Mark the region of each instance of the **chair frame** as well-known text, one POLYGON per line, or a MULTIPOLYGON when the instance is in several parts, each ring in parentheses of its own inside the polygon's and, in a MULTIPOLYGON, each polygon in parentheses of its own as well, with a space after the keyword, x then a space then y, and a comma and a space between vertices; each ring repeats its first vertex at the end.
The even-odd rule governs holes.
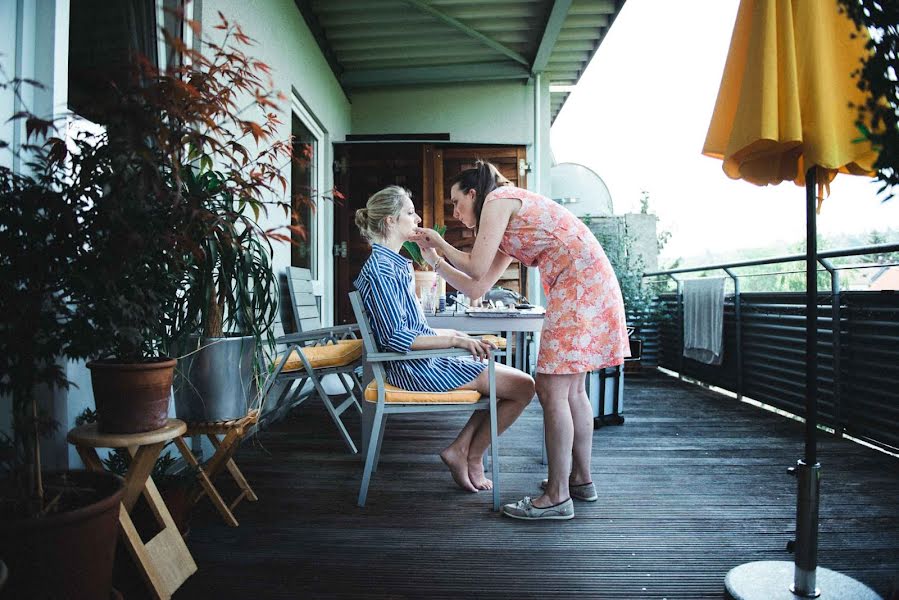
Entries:
POLYGON ((266 413, 266 422, 276 419, 282 414, 300 405, 315 394, 319 397, 348 447, 353 454, 359 453, 356 446, 340 417, 348 408, 352 407, 362 414, 361 402, 364 392, 356 370, 363 366, 362 357, 345 365, 331 367, 313 368, 301 349, 337 342, 346 339, 355 339, 359 329, 356 324, 321 327, 302 331, 303 324, 314 319, 302 318, 297 305, 298 294, 305 293, 295 289, 291 270, 306 274, 309 270, 290 267, 287 273, 287 281, 291 299, 291 309, 295 325, 300 331, 275 338, 276 345, 286 348, 265 383, 261 398, 266 398, 275 384, 286 384, 272 407, 266 413), (347 393, 347 398, 336 407, 321 382, 322 378, 332 374, 337 376, 347 393), (302 369, 283 373, 283 368, 295 350, 303 365, 302 369), (312 382, 315 392, 302 395, 303 388, 307 379, 312 382), (347 381, 347 375, 352 383, 352 388, 347 381))
POLYGON ((379 351, 373 337, 371 328, 358 291, 350 292, 351 304, 357 320, 362 338, 364 351, 363 358, 377 385, 378 398, 375 404, 364 400, 366 420, 371 420, 370 428, 363 422, 363 446, 366 450, 365 463, 357 504, 364 508, 372 474, 377 468, 388 414, 401 413, 467 411, 487 410, 489 414, 491 442, 490 446, 491 464, 491 474, 493 481, 493 510, 498 511, 500 507, 500 478, 496 402, 496 384, 495 371, 496 357, 504 353, 492 350, 488 359, 489 395, 481 397, 478 402, 465 404, 413 403, 386 403, 386 374, 384 362, 421 359, 435 357, 470 356, 469 352, 459 349, 443 349, 412 351, 405 353, 379 351))

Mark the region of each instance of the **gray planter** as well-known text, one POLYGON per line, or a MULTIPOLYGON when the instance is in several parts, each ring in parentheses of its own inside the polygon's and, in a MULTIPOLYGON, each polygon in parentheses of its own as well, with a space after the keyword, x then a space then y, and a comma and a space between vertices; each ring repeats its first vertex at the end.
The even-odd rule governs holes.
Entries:
POLYGON ((177 418, 189 422, 225 421, 244 417, 257 395, 256 383, 253 379, 254 340, 252 336, 213 338, 192 339, 189 352, 199 347, 204 347, 179 360, 175 375, 174 394, 177 418))

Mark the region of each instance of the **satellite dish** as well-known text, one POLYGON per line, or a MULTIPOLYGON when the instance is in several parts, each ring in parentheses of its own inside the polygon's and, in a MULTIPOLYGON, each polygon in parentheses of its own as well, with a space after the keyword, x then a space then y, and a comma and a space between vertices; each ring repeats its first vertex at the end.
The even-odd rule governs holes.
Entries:
POLYGON ((591 216, 612 216, 614 212, 611 196, 607 187, 601 178, 592 170, 581 164, 567 162, 552 166, 550 170, 552 199, 563 205, 578 217, 591 216))

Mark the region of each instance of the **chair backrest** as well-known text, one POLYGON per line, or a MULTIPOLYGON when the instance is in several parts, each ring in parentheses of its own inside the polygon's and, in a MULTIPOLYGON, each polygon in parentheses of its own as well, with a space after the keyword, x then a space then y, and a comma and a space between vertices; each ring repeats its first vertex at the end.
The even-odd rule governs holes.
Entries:
MULTIPOLYGON (((357 322, 363 342, 364 358, 370 354, 380 352, 375 342, 368 316, 363 306, 360 293, 358 291, 354 291, 349 294, 351 305, 357 322)), ((362 380, 363 388, 373 379, 377 381, 382 390, 386 380, 386 371, 382 362, 368 362, 366 359, 362 380)))
POLYGON ((380 352, 375 342, 367 314, 362 303, 361 296, 358 291, 352 291, 349 295, 353 311, 359 327, 363 342, 363 346, 366 354, 380 352))
POLYGON ((305 268, 287 267, 287 282, 290 295, 290 304, 294 322, 298 333, 322 328, 316 297, 312 291, 312 279, 310 270, 305 268))

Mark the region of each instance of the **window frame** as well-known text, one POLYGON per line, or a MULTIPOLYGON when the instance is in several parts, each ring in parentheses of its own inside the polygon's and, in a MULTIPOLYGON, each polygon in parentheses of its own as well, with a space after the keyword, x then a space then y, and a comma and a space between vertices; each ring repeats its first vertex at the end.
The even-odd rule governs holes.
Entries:
POLYGON ((313 159, 313 180, 310 192, 313 202, 313 218, 311 223, 305 224, 310 241, 312 273, 312 293, 318 298, 320 315, 323 323, 329 323, 330 311, 327 304, 322 300, 325 294, 326 254, 324 246, 325 212, 322 198, 325 188, 325 151, 326 133, 295 91, 291 94, 291 117, 296 116, 314 138, 313 159))

